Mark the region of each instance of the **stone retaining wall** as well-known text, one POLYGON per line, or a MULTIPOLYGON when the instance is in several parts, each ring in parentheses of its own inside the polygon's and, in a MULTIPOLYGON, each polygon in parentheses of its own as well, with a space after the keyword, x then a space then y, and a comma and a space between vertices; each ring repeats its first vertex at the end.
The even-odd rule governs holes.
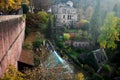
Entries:
POLYGON ((15 15, 11 16, 0 16, 0 77, 3 76, 3 75, 10 64, 14 65, 17 69, 17 62, 19 59, 21 53, 22 47, 22 43, 24 39, 25 26, 25 22, 22 18, 22 15, 15 15))

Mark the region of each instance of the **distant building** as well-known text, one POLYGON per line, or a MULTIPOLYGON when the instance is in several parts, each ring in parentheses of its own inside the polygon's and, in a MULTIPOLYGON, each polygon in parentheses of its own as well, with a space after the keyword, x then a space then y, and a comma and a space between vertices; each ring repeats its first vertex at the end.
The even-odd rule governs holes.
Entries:
POLYGON ((82 48, 92 50, 95 46, 92 42, 84 41, 72 41, 74 42, 70 41, 66 41, 65 44, 69 46, 71 45, 76 48, 82 48))
POLYGON ((52 8, 52 13, 54 14, 56 21, 56 26, 61 26, 66 25, 69 29, 70 27, 70 25, 75 24, 75 23, 77 20, 77 8, 76 10, 73 6, 73 2, 69 1, 66 3, 60 3, 56 5, 53 5, 52 8))

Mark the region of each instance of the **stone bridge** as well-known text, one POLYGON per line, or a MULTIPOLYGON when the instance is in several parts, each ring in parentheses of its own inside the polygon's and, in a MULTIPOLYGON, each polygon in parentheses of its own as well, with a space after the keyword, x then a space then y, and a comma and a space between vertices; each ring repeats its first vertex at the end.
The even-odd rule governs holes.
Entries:
POLYGON ((0 77, 4 76, 3 75, 6 71, 6 70, 10 64, 15 66, 15 68, 19 68, 17 67, 19 58, 21 53, 22 47, 22 43, 24 39, 25 25, 25 20, 23 20, 22 15, 12 15, 8 16, 0 16, 0 77))

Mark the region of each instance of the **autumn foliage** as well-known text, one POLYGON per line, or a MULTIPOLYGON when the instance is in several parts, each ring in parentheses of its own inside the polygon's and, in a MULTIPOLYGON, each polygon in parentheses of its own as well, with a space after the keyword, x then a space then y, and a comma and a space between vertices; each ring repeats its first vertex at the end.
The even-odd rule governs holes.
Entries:
POLYGON ((23 3, 28 4, 30 2, 27 0, 0 0, 0 12, 6 13, 12 10, 17 10, 21 8, 21 4, 23 3))

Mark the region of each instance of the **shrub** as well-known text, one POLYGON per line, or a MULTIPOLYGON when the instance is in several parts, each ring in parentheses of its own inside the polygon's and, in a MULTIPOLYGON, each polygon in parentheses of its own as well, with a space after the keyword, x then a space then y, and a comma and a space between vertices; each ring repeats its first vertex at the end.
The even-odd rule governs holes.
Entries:
POLYGON ((28 14, 26 13, 30 10, 29 9, 28 5, 24 4, 22 4, 23 12, 23 14, 28 14))
POLYGON ((83 66, 84 70, 88 72, 90 75, 96 72, 95 71, 92 67, 91 67, 86 64, 84 65, 83 66))
POLYGON ((41 46, 42 42, 42 40, 38 39, 37 39, 33 42, 32 46, 33 44, 33 48, 39 48, 41 46))
POLYGON ((25 75, 26 80, 73 80, 73 74, 72 74, 68 72, 65 73, 63 68, 59 67, 57 67, 49 68, 49 69, 44 66, 40 66, 36 68, 35 68, 32 70, 27 70, 25 71, 26 77, 25 75))
POLYGON ((40 21, 40 19, 37 14, 31 13, 27 13, 26 18, 26 23, 27 27, 31 27, 29 28, 34 27, 35 28, 36 26, 37 28, 40 21))
POLYGON ((66 73, 64 72, 64 68, 60 67, 49 68, 49 69, 44 66, 35 67, 35 68, 31 70, 32 69, 26 69, 28 70, 24 71, 24 74, 15 69, 15 67, 11 65, 9 66, 11 67, 9 67, 7 72, 6 72, 4 77, 1 79, 0 80, 59 80, 57 79, 64 80, 73 80, 74 76, 74 74, 68 72, 66 73))
POLYGON ((57 41, 57 45, 60 49, 64 49, 65 48, 65 44, 61 41, 59 41, 58 43, 57 41))
POLYGON ((30 43, 24 42, 23 45, 23 49, 28 49, 26 50, 32 49, 32 43, 30 43))
POLYGON ((105 80, 112 80, 110 78, 112 69, 111 68, 109 65, 105 64, 104 64, 101 69, 100 73, 103 77, 105 80))
POLYGON ((3 78, 1 79, 0 80, 25 80, 24 77, 25 75, 24 74, 20 72, 16 69, 15 68, 13 65, 10 65, 7 72, 5 74, 3 78))
POLYGON ((46 24, 48 21, 48 15, 45 11, 41 11, 37 13, 39 14, 38 15, 41 20, 40 23, 46 24))
POLYGON ((79 73, 77 74, 76 75, 76 79, 74 80, 85 80, 84 75, 83 73, 79 73))
POLYGON ((46 24, 40 23, 39 22, 39 27, 41 30, 41 31, 45 32, 45 31, 47 28, 46 24))
POLYGON ((29 34, 31 29, 28 27, 26 27, 25 32, 25 39, 29 34))
POLYGON ((104 80, 103 77, 96 73, 92 76, 92 79, 90 80, 104 80))
POLYGON ((68 33, 64 33, 63 37, 64 37, 65 40, 69 40, 70 39, 70 35, 68 33))
POLYGON ((120 67, 118 67, 118 69, 116 71, 116 75, 119 76, 120 76, 120 67))
POLYGON ((109 65, 105 64, 103 65, 101 70, 105 72, 110 73, 112 69, 111 68, 109 65))

